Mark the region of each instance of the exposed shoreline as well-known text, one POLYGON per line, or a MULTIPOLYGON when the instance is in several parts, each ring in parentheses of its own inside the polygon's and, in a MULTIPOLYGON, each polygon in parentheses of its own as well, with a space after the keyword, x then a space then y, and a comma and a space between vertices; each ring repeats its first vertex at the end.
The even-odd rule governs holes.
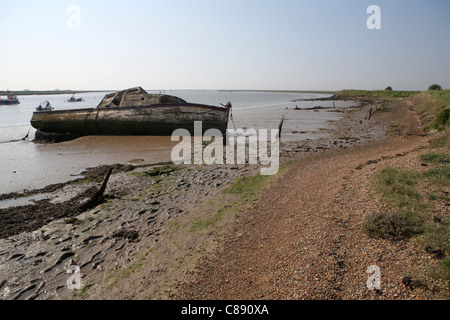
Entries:
MULTIPOLYGON (((224 193, 239 177, 252 176, 257 172, 259 166, 239 165, 196 166, 188 165, 167 167, 165 172, 156 174, 152 169, 159 166, 131 166, 117 167, 106 190, 107 198, 104 204, 80 214, 46 216, 41 226, 10 234, 8 238, 0 239, 0 267, 5 278, 0 285, 0 294, 3 299, 63 299, 67 298, 84 299, 164 299, 176 297, 196 298, 190 293, 191 273, 198 263, 218 250, 231 227, 248 207, 261 196, 252 194, 250 203, 236 195, 224 193), (81 265, 83 290, 70 293, 65 286, 65 268, 67 264, 81 265)), ((370 108, 378 109, 384 103, 380 102, 347 111, 343 119, 334 123, 334 128, 328 133, 330 138, 293 143, 282 143, 280 157, 282 168, 291 168, 290 163, 304 159, 318 159, 384 140, 389 125, 385 114, 367 121, 367 113, 370 108)), ((98 186, 104 175, 104 168, 97 168, 84 180, 54 186, 41 192, 64 190, 69 194, 81 194, 93 186, 98 186)), ((61 206, 61 202, 51 203, 46 201, 45 206, 61 206)))

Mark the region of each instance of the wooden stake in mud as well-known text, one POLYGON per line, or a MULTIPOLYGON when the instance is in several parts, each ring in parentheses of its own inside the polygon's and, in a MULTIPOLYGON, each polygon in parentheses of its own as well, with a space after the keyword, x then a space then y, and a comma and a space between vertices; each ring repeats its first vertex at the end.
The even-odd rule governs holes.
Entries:
POLYGON ((284 120, 284 116, 283 114, 279 124, 278 129, 278 136, 277 136, 279 140, 281 137, 281 131, 284 120))
POLYGON ((80 213, 88 210, 98 205, 104 201, 103 196, 104 193, 109 179, 112 172, 112 168, 110 166, 101 186, 93 196, 86 201, 79 205, 75 210, 80 213))
POLYGON ((370 120, 371 117, 373 113, 371 112, 373 111, 371 107, 369 110, 368 120, 370 120))
POLYGON ((112 172, 112 168, 110 167, 108 170, 108 171, 100 188, 97 192, 95 196, 96 199, 98 199, 102 197, 104 192, 105 192, 106 186, 110 177, 110 176, 112 172))

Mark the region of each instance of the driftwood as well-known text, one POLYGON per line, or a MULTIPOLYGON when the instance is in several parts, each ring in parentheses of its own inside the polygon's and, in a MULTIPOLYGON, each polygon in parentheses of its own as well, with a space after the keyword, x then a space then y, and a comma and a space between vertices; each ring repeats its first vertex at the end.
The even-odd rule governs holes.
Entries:
POLYGON ((108 181, 112 172, 112 168, 109 168, 107 173, 100 188, 90 198, 79 205, 75 210, 81 213, 95 207, 104 201, 103 195, 105 191, 108 181))

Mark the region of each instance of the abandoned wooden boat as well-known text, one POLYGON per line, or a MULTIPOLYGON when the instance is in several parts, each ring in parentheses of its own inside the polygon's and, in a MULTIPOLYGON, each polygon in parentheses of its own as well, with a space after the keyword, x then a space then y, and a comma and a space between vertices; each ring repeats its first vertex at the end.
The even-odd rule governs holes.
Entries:
POLYGON ((231 103, 223 107, 219 107, 200 104, 189 103, 179 97, 161 94, 149 94, 140 87, 136 87, 106 95, 99 105, 95 108, 63 110, 40 110, 34 112, 30 124, 37 129, 36 140, 62 141, 88 135, 152 135, 167 136, 172 134, 174 130, 181 128, 186 129, 194 135, 194 121, 202 121, 202 135, 206 130, 214 128, 220 130, 224 138, 226 134, 231 103))
POLYGON ((8 94, 6 99, 1 99, 0 97, 0 105, 11 105, 20 104, 19 100, 18 99, 14 94, 9 91, 8 90, 8 94))

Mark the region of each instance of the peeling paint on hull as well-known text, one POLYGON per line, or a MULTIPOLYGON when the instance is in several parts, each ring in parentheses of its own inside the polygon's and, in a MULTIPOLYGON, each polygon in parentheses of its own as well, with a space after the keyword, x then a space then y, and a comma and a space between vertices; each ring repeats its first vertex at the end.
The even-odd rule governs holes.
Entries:
POLYGON ((156 135, 167 136, 172 134, 174 130, 181 128, 186 129, 194 135, 194 121, 202 121, 202 133, 211 128, 220 130, 225 137, 230 109, 198 104, 186 103, 182 104, 164 104, 145 106, 123 107, 111 108, 79 109, 60 111, 35 111, 31 120, 31 125, 41 132, 63 134, 69 133, 81 136, 90 135, 156 135))

